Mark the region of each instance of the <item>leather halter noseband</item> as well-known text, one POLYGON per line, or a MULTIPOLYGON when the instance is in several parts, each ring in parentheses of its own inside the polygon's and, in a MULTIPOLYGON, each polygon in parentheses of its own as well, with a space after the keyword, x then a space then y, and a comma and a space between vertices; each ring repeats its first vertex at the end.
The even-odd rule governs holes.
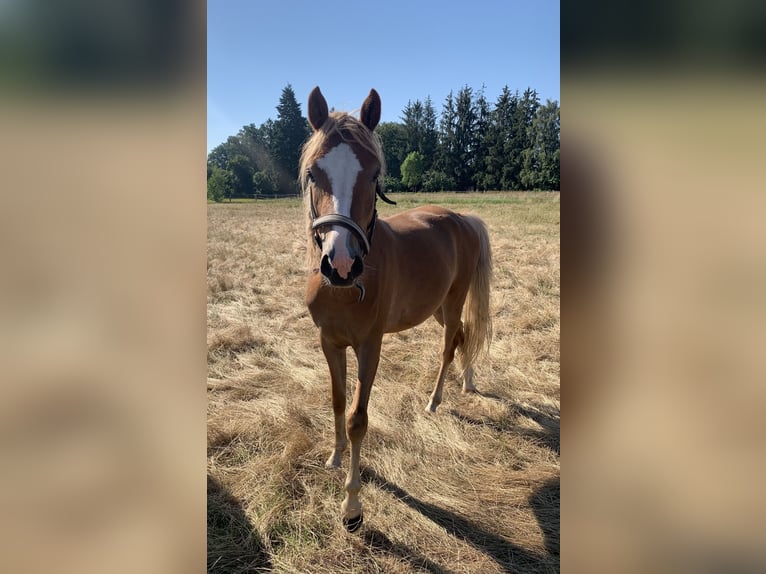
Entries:
MULTIPOLYGON (((313 187, 310 191, 310 207, 312 223, 312 229, 314 232, 314 239, 321 250, 322 242, 318 230, 323 227, 335 225, 343 226, 354 234, 360 242, 363 252, 363 257, 367 255, 370 251, 375 226, 377 218, 377 209, 375 208, 373 212, 373 217, 366 231, 366 232, 352 219, 343 215, 337 214, 330 214, 319 217, 313 202, 313 187)), ((376 203, 378 195, 385 202, 392 205, 396 205, 396 202, 389 199, 383 192, 378 184, 376 187, 376 203)))

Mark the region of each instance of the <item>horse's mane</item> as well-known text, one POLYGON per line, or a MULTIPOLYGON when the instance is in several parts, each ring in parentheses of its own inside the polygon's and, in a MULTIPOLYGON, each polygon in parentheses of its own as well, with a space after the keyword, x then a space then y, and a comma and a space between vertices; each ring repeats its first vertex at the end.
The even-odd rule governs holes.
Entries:
POLYGON ((375 157, 381 166, 381 179, 385 171, 385 159, 380 139, 377 134, 367 128, 360 120, 346 112, 331 112, 320 129, 316 130, 303 146, 299 167, 299 180, 303 197, 308 233, 308 258, 309 268, 313 269, 318 267, 320 252, 313 238, 313 232, 311 228, 311 212, 309 188, 310 182, 308 175, 311 164, 325 152, 323 145, 328 138, 338 135, 342 141, 351 145, 360 146, 375 157))

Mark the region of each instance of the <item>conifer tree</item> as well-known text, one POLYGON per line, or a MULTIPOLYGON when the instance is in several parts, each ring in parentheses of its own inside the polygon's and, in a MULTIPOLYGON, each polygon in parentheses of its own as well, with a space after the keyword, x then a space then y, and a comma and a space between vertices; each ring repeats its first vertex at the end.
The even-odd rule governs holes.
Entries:
POLYGON ((435 161, 438 138, 437 121, 437 115, 430 96, 427 96, 423 106, 423 121, 422 132, 423 130, 422 145, 420 151, 424 157, 425 166, 426 171, 431 169, 435 161))
POLYGON ((276 165, 278 187, 282 193, 294 193, 297 189, 297 174, 299 158, 302 145, 309 134, 309 126, 306 118, 302 116, 300 108, 292 87, 289 83, 283 90, 279 103, 276 108, 278 113, 277 118, 274 122, 270 140, 271 153, 276 165))
POLYGON ((458 91, 455 103, 455 129, 454 138, 456 163, 454 167, 454 176, 458 190, 468 190, 472 185, 475 168, 476 114, 473 97, 473 90, 467 85, 458 91))
POLYGON ((456 129, 457 113, 456 113, 454 96, 451 90, 445 99, 439 124, 439 129, 436 159, 436 168, 456 180, 457 166, 460 160, 457 156, 456 129))
POLYGON ((490 107, 484 95, 484 85, 475 98, 475 128, 473 156, 474 156, 474 163, 473 184, 474 188, 484 190, 488 189, 485 169, 486 165, 485 158, 488 152, 489 139, 490 115, 490 107))

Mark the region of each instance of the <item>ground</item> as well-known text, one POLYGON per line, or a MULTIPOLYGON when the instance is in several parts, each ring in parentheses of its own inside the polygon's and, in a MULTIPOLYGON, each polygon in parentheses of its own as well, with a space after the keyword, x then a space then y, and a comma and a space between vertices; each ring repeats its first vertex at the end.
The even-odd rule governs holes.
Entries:
MULTIPOLYGON (((480 393, 463 397, 454 366, 447 378, 442 405, 434 416, 424 412, 439 367, 440 328, 433 319, 412 330, 386 336, 369 407, 369 428, 362 450, 364 525, 357 533, 347 534, 338 516, 349 455, 340 470, 324 469, 334 441, 328 370, 318 344, 318 335, 304 304, 306 239, 303 212, 298 199, 208 205, 208 572, 430 572, 434 573, 557 572, 559 568, 560 389, 559 384, 560 202, 558 193, 509 193, 397 194, 398 206, 378 205, 381 217, 428 202, 460 211, 478 213, 489 226, 494 258, 491 310, 496 331, 488 355, 477 364, 475 382, 480 393)), ((353 353, 349 352, 348 403, 353 391, 356 369, 353 353)))

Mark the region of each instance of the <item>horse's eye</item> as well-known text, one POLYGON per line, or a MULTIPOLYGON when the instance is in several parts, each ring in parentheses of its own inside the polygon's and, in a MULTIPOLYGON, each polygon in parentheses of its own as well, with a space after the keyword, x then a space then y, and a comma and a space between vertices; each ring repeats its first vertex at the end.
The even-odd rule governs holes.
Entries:
POLYGON ((315 183, 316 181, 311 169, 308 169, 307 174, 307 176, 310 181, 310 182, 315 183))

